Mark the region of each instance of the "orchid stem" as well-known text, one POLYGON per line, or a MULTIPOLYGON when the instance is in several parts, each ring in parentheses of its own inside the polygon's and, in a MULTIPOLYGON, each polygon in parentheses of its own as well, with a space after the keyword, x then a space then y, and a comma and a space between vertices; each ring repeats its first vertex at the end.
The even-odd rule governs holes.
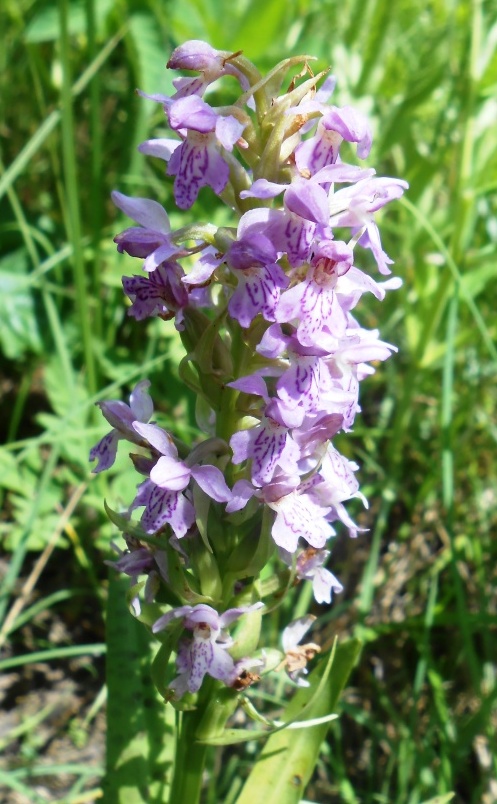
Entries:
POLYGON ((169 804, 199 804, 201 791, 203 772, 208 746, 195 741, 195 734, 199 719, 199 711, 189 711, 182 714, 180 730, 177 734, 176 752, 174 766, 174 773, 172 781, 169 804))

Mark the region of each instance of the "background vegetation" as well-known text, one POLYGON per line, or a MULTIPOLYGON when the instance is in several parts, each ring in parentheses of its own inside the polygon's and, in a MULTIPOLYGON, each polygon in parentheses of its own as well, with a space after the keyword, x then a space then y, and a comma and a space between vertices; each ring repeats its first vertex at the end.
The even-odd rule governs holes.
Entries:
MULTIPOLYGON (((366 642, 362 657, 342 701, 340 718, 332 725, 307 799, 320 802, 419 802, 454 790, 456 802, 497 802, 496 744, 497 512, 496 422, 495 418, 497 226, 497 11, 494 3, 472 0, 350 0, 97 0, 4 0, 0 7, 0 213, 0 523, 1 555, 0 630, 3 712, 0 716, 0 797, 7 802, 62 801, 73 804, 99 800, 103 763, 105 613, 108 585, 104 560, 110 558, 113 530, 103 511, 104 496, 114 509, 132 497, 134 477, 118 468, 110 478, 91 478, 87 451, 106 429, 93 405, 98 399, 124 397, 139 378, 149 376, 162 423, 192 438, 192 401, 176 375, 177 338, 171 328, 158 321, 142 325, 127 317, 119 280, 131 264, 116 254, 111 236, 123 227, 109 201, 110 190, 153 195, 171 208, 171 186, 135 147, 162 124, 161 110, 134 95, 135 88, 168 94, 172 84, 164 66, 174 45, 199 37, 222 49, 242 49, 263 71, 288 54, 307 52, 332 69, 338 80, 335 103, 354 103, 372 118, 376 138, 369 162, 382 175, 400 176, 411 183, 406 198, 387 211, 382 222, 384 245, 405 285, 383 304, 363 302, 361 314, 367 326, 378 325, 384 338, 399 345, 400 352, 364 384, 361 421, 339 447, 362 466, 360 476, 371 506, 368 512, 353 511, 369 532, 354 542, 341 535, 333 552, 333 569, 347 588, 330 610, 316 608, 324 642, 336 635, 354 634, 366 642)), ((258 746, 227 752, 205 797, 209 803, 233 800, 258 746)), ((218 214, 207 190, 196 208, 200 219, 218 214)), ((296 611, 305 605, 304 587, 296 611)))

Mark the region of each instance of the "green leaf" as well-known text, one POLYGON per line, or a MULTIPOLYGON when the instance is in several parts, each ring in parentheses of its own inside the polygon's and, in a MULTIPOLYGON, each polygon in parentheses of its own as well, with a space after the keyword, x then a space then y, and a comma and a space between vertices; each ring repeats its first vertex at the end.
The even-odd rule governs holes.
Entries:
MULTIPOLYGON (((10 452, 4 448, 0 448, 0 487, 13 491, 17 491, 22 494, 26 492, 26 483, 24 478, 21 474, 19 464, 19 460, 10 452)), ((32 490, 28 491, 31 495, 32 490)))
MULTIPOLYGON (((252 0, 246 9, 245 13, 239 18, 237 29, 233 31, 233 35, 230 39, 230 47, 234 50, 242 49, 249 53, 252 60, 267 57, 267 53, 281 42, 282 32, 286 32, 288 28, 288 22, 292 17, 288 7, 289 3, 283 3, 278 0, 252 0)), ((216 38, 221 48, 226 46, 223 42, 224 31, 221 27, 216 38)))
MULTIPOLYGON (((165 69, 168 53, 164 46, 163 38, 155 16, 145 9, 141 11, 136 11, 130 15, 128 36, 132 41, 134 51, 133 55, 140 87, 143 91, 152 93, 160 91, 167 95, 171 94, 175 91, 172 81, 175 76, 172 72, 165 69)), ((155 110, 155 104, 147 104, 144 108, 147 114, 152 114, 155 110)))
POLYGON ((61 456, 67 463, 78 467, 86 474, 88 470, 88 439, 86 431, 86 421, 90 405, 87 388, 85 387, 83 375, 68 375, 68 370, 64 360, 57 353, 46 359, 43 374, 44 388, 54 413, 40 412, 36 417, 37 422, 47 431, 56 434, 60 446, 61 456))
POLYGON ((331 714, 326 717, 315 720, 297 722, 292 722, 288 724, 279 724, 276 728, 261 730, 237 729, 226 729, 221 735, 210 737, 199 741, 211 745, 217 745, 217 746, 238 744, 255 740, 267 738, 269 736, 285 730, 304 730, 314 728, 316 726, 327 725, 339 716, 331 714))
POLYGON ((450 793, 434 797, 426 801, 422 804, 448 804, 448 802, 452 801, 455 795, 454 791, 450 793))
POLYGON ((107 515, 113 524, 122 532, 130 535, 137 539, 159 547, 164 547, 164 542, 158 538, 149 536, 144 531, 140 524, 130 521, 126 516, 115 511, 104 500, 104 508, 107 515))
MULTIPOLYGON (((27 43, 52 42, 60 38, 60 13, 56 3, 49 5, 43 6, 26 27, 24 38, 27 43)), ((85 35, 87 28, 87 17, 84 2, 76 2, 72 1, 68 6, 68 27, 70 36, 85 35)), ((101 31, 104 20, 114 4, 114 0, 100 0, 95 5, 97 28, 101 31)))
POLYGON ((40 353, 43 349, 36 315, 34 295, 29 283, 27 257, 23 249, 11 253, 0 260, 0 348, 8 358, 13 360, 21 357, 27 352, 40 353))
POLYGON ((201 742, 209 745, 220 746, 233 745, 266 738, 273 733, 268 729, 261 730, 239 729, 225 729, 222 734, 215 736, 206 738, 200 741, 201 742))
MULTIPOLYGON (((270 736, 237 800, 237 804, 250 804, 254 801, 263 801, 267 804, 298 804, 315 767, 321 746, 328 730, 328 721, 305 729, 284 728, 270 736)), ((354 639, 338 645, 330 667, 330 661, 321 661, 309 676, 310 687, 298 689, 285 711, 284 720, 295 721, 305 712, 305 719, 317 719, 330 714, 336 707, 339 697, 359 654, 361 643, 354 639)))
POLYGON ((496 270, 494 258, 491 262, 482 264, 478 267, 473 269, 462 277, 461 284, 462 291, 465 291, 465 294, 474 298, 484 291, 489 284, 495 281, 496 270))
POLYGON ((128 579, 115 577, 113 572, 110 577, 107 616, 107 680, 108 692, 107 745, 107 760, 106 775, 103 784, 106 804, 140 804, 144 801, 157 804, 168 800, 168 779, 174 751, 174 709, 166 706, 154 688, 152 668, 152 645, 147 629, 128 613, 125 601, 128 579))

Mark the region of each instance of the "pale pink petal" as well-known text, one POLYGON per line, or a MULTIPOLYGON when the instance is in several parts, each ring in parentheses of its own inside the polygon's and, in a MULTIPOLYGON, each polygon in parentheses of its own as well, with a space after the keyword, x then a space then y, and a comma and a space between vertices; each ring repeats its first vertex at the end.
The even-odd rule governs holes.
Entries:
POLYGON ((177 449, 170 435, 164 430, 156 424, 148 424, 136 421, 133 424, 134 430, 140 435, 153 447, 160 453, 174 458, 177 457, 177 449))
POLYGON ((173 457, 166 456, 162 456, 150 472, 150 478, 153 483, 162 488, 172 491, 181 491, 185 489, 189 482, 192 471, 182 462, 173 457))

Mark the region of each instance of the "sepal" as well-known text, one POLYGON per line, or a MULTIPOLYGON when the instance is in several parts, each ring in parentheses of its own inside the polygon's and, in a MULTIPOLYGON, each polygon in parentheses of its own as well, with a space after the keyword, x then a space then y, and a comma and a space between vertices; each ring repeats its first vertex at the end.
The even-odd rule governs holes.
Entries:
MULTIPOLYGON (((209 549, 205 549, 205 542, 199 527, 200 535, 192 539, 189 546, 189 554, 195 576, 199 581, 201 591, 209 600, 216 601, 220 600, 222 596, 222 581, 216 559, 209 544, 209 549)), ((205 494, 199 490, 203 499, 208 499, 205 494)), ((197 524, 198 522, 198 507, 197 509, 197 524)))
POLYGON ((169 586, 171 590, 181 602, 196 605, 202 603, 212 604, 214 601, 210 596, 202 594, 192 588, 189 581, 194 581, 193 576, 186 572, 179 553, 168 543, 166 550, 168 565, 168 572, 169 586))
POLYGON ((181 364, 190 363, 198 377, 198 386, 212 408, 219 411, 221 403, 221 384, 229 381, 233 375, 233 366, 230 352, 220 335, 219 331, 224 319, 223 313, 213 321, 199 311, 188 307, 184 312, 185 327, 180 334, 187 353, 181 364))
POLYGON ((271 537, 271 529, 268 523, 272 522, 273 515, 269 509, 265 509, 262 520, 262 524, 255 523, 241 540, 228 559, 226 566, 227 571, 234 574, 239 578, 257 576, 266 565, 275 548, 274 542, 271 537), (254 530, 259 530, 259 534, 254 534, 254 530))
POLYGON ((240 620, 234 635, 234 644, 230 650, 231 656, 236 660, 240 659, 246 656, 252 656, 257 648, 259 642, 261 629, 262 615, 264 610, 262 606, 260 608, 249 612, 240 620))
MULTIPOLYGON (((252 95, 256 100, 258 116, 264 115, 271 106, 273 99, 277 97, 286 75, 289 69, 294 66, 300 64, 306 65, 308 61, 314 61, 314 57, 304 55, 287 58, 278 63, 275 67, 262 77, 258 76, 258 80, 253 83, 249 90, 242 95, 236 103, 240 106, 246 103, 252 95), (260 104, 261 95, 265 99, 265 104, 260 104)), ((253 82, 255 76, 253 71, 250 77, 253 82)), ((243 68, 239 65, 242 72, 243 68)))

